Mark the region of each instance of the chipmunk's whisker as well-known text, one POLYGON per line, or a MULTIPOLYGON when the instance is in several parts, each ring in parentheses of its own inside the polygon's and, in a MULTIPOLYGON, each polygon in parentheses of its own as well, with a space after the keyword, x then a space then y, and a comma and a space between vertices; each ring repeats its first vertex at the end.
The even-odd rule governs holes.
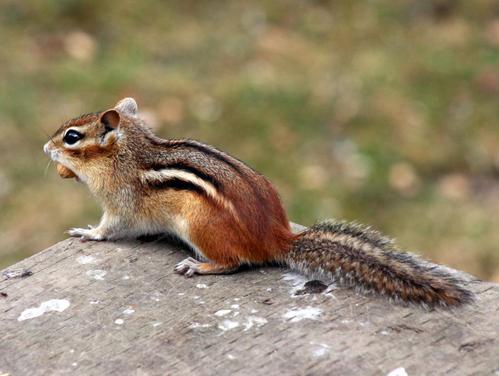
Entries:
POLYGON ((49 160, 44 170, 44 176, 43 174, 44 178, 45 178, 47 174, 48 169, 52 161, 53 160, 49 160))

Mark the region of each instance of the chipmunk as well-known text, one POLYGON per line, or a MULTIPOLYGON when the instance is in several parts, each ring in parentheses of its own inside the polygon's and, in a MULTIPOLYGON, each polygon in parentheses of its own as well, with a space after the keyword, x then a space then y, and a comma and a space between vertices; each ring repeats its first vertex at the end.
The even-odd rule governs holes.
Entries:
POLYGON ((196 274, 219 274, 235 272, 242 264, 259 265, 273 263, 283 264, 312 278, 353 287, 362 292, 374 292, 400 302, 421 304, 425 307, 452 307, 473 301, 473 294, 461 286, 451 274, 396 248, 393 242, 370 228, 356 224, 331 220, 321 222, 297 234, 292 233, 286 214, 276 190, 266 178, 239 160, 211 146, 189 139, 162 139, 153 134, 139 117, 136 101, 130 97, 117 102, 115 107, 106 111, 87 114, 65 122, 44 146, 44 150, 56 164, 61 177, 75 178, 84 183, 101 203, 104 212, 98 227, 73 228, 68 231, 70 236, 99 241, 161 233, 170 233, 186 242, 195 252, 197 259, 190 257, 175 265, 175 272, 190 277, 196 274))

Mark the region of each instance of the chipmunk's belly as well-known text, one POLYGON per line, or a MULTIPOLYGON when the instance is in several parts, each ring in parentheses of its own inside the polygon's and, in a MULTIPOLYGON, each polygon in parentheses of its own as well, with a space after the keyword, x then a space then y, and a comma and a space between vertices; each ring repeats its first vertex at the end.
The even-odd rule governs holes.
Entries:
MULTIPOLYGON (((185 211, 185 205, 181 205, 182 203, 186 204, 186 200, 174 202, 169 201, 166 203, 158 203, 153 207, 147 210, 148 214, 142 216, 135 224, 135 231, 142 235, 147 234, 167 233, 175 236, 181 239, 191 247, 201 259, 206 259, 205 255, 191 239, 191 230, 189 220, 189 215, 185 211)), ((189 206, 193 204, 191 200, 189 206)), ((178 200, 178 194, 176 198, 178 200)))
POLYGON ((146 217, 138 218, 133 225, 134 231, 142 235, 149 234, 170 233, 182 237, 188 237, 189 232, 187 220, 182 216, 178 214, 166 214, 159 217, 146 217))

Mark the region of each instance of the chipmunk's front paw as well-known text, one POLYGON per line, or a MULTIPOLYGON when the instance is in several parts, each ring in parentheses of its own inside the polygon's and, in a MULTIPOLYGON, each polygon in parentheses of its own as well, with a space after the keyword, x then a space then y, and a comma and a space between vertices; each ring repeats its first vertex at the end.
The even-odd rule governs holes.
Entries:
POLYGON ((90 226, 89 227, 88 229, 76 228, 72 228, 67 231, 68 234, 72 237, 79 237, 83 240, 89 240, 100 241, 105 240, 105 238, 97 229, 90 226))

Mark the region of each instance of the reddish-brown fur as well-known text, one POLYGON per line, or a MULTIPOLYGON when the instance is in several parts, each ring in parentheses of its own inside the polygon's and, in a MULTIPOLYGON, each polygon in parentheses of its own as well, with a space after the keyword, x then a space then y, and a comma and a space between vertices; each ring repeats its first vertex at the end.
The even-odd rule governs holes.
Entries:
MULTIPOLYGON (((249 218, 242 216, 233 216, 228 210, 223 210, 207 201, 203 200, 197 200, 196 205, 190 205, 186 216, 190 224, 191 239, 199 248, 207 258, 218 264, 229 266, 244 264, 259 264, 280 259, 281 255, 288 250, 294 237, 289 228, 287 223, 272 223, 270 228, 264 229, 259 227, 257 223, 248 222, 249 218), (259 233, 251 232, 258 229, 259 233)), ((238 214, 244 212, 243 201, 236 204, 238 214)))
MULTIPOLYGON (((218 162, 213 158, 204 165, 197 164, 198 169, 207 170, 207 174, 217 177, 217 173, 209 170, 208 164, 215 165, 223 165, 225 160, 231 166, 229 178, 222 178, 223 185, 219 190, 219 194, 226 200, 232 204, 235 209, 234 213, 204 197, 199 200, 200 204, 196 206, 190 206, 191 212, 187 214, 190 220, 192 235, 191 239, 208 258, 220 264, 230 265, 248 263, 263 263, 282 259, 282 255, 288 252, 295 237, 291 232, 286 214, 276 190, 266 178, 238 160, 224 153, 221 157, 222 162, 218 162)), ((146 134, 146 140, 151 143, 145 148, 157 150, 151 154, 159 156, 164 155, 171 147, 175 150, 186 148, 184 159, 191 165, 195 163, 193 158, 189 160, 187 147, 182 140, 162 140, 152 135, 146 134)), ((153 164, 159 164, 159 159, 153 164)))
MULTIPOLYGON (((196 192, 186 191, 157 191, 149 189, 145 199, 141 204, 137 214, 149 218, 162 215, 160 208, 168 209, 169 214, 177 215, 186 219, 189 227, 188 238, 203 254, 209 260, 219 266, 229 269, 242 264, 259 264, 279 259, 290 247, 294 236, 289 229, 289 225, 284 214, 282 220, 269 223, 265 228, 257 223, 249 221, 251 217, 240 215, 247 209, 245 200, 233 202, 236 209, 235 215, 217 202, 196 192)), ((282 206, 279 205, 272 210, 282 210, 282 206)))

